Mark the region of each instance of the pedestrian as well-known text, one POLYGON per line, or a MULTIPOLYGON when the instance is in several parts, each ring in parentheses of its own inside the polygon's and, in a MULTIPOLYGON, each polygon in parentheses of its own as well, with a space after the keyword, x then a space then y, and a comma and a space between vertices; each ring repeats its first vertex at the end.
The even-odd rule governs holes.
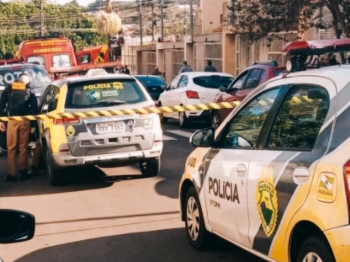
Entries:
MULTIPOLYGON (((28 172, 28 168, 27 157, 30 134, 35 132, 35 127, 36 121, 23 120, 21 121, 9 120, 6 128, 4 123, 0 121, 0 131, 7 131, 7 152, 8 156, 7 165, 7 173, 5 181, 12 182, 27 179, 31 177, 30 172, 28 172), (16 152, 19 148, 19 174, 17 177, 16 166, 16 152)), ((26 74, 21 74, 17 82, 13 83, 6 88, 1 95, 0 100, 0 114, 3 116, 14 116, 35 115, 39 112, 37 100, 36 96, 30 91, 30 77, 26 74), (7 112, 3 113, 6 107, 7 105, 7 112)))
POLYGON ((212 65, 212 60, 208 60, 207 65, 204 70, 206 72, 217 72, 217 71, 216 67, 212 65))
POLYGON ((191 72, 193 71, 191 67, 188 65, 187 61, 185 61, 184 60, 183 65, 180 69, 179 74, 183 73, 184 72, 191 72))
POLYGON ((131 75, 130 74, 130 70, 129 70, 127 65, 125 65, 123 72, 125 74, 131 75))
POLYGON ((331 66, 335 65, 339 65, 340 64, 337 60, 335 54, 331 53, 329 55, 329 65, 331 66))
POLYGON ((155 69, 153 73, 153 75, 162 75, 162 72, 160 72, 158 67, 155 67, 155 69))

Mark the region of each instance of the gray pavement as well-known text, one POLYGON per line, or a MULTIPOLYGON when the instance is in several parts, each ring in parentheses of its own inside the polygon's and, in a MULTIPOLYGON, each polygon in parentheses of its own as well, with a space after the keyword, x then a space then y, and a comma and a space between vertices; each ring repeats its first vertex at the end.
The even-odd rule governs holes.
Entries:
MULTIPOLYGON (((178 185, 183 169, 186 157, 194 149, 188 142, 188 137, 196 128, 179 130, 176 122, 171 122, 165 126, 165 144, 160 175, 154 178, 142 178, 137 166, 133 166, 121 168, 83 168, 69 171, 68 185, 53 188, 48 185, 44 174, 25 181, 12 184, 0 181, 0 208, 20 209, 35 214, 37 224, 35 237, 31 241, 15 244, 0 246, 0 255, 6 262, 13 261, 25 262, 38 261, 123 261, 127 262, 140 261, 200 261, 207 262, 212 261, 257 262, 261 261, 223 240, 219 240, 212 249, 205 252, 199 252, 194 250, 188 245, 184 229, 184 224, 179 218, 178 185)), ((6 157, 2 156, 0 160, 0 174, 4 175, 6 171, 6 157)))

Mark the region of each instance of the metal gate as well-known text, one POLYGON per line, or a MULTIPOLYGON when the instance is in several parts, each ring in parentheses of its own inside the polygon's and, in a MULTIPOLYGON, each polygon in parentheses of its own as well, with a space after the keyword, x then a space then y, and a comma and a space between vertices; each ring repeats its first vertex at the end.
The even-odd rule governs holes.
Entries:
POLYGON ((184 57, 184 51, 182 50, 172 50, 172 78, 173 78, 178 75, 181 67, 183 63, 184 57))
POLYGON ((157 65, 156 55, 156 51, 142 51, 141 66, 141 74, 146 74, 150 75, 153 74, 154 70, 157 65))

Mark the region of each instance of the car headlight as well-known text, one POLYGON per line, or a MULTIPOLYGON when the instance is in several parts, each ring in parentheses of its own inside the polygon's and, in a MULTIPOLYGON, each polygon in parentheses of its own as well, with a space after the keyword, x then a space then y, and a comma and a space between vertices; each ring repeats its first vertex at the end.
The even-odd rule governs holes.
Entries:
POLYGON ((148 119, 143 119, 143 127, 146 129, 152 129, 154 126, 154 118, 146 118, 148 119))

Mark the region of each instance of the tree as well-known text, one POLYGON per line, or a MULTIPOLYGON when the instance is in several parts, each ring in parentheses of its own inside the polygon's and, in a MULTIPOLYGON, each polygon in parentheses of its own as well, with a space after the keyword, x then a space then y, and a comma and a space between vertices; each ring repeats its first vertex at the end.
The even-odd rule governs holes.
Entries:
POLYGON ((298 30, 300 39, 302 39, 305 31, 313 27, 322 28, 332 28, 337 38, 346 37, 350 37, 350 1, 346 0, 252 0, 248 1, 242 0, 231 0, 231 6, 228 7, 231 12, 230 22, 235 25, 243 32, 249 33, 252 41, 269 35, 270 39, 276 36, 275 32, 284 32, 292 30, 298 30), (327 13, 331 14, 326 18, 323 15, 327 13))
MULTIPOLYGON (((62 34, 74 40, 77 49, 84 46, 101 44, 107 42, 106 37, 98 35, 96 31, 95 17, 84 12, 83 8, 72 3, 64 5, 57 5, 44 2, 44 11, 46 36, 55 36, 58 34, 62 34)), ((40 32, 40 0, 33 0, 25 4, 19 1, 4 3, 0 3, 0 59, 5 57, 6 52, 14 54, 20 42, 34 36, 38 36, 40 32)))
MULTIPOLYGON (((318 5, 319 9, 325 6, 329 10, 325 10, 331 14, 331 19, 322 20, 320 23, 316 23, 317 26, 323 28, 332 28, 337 38, 341 38, 342 36, 346 37, 350 37, 350 1, 344 0, 319 0, 318 5)), ((324 13, 320 12, 315 18, 322 18, 324 13)))
MULTIPOLYGON (((152 35, 152 42, 156 40, 154 37, 158 31, 160 34, 161 16, 161 0, 142 0, 141 5, 142 18, 143 32, 144 35, 152 35)), ((140 35, 139 21, 140 21, 139 11, 140 5, 139 7, 140 2, 137 2, 138 8, 137 17, 135 13, 133 21, 135 25, 133 26, 132 30, 134 33, 134 35, 140 35)), ((170 2, 164 0, 164 6, 163 19, 165 24, 169 17, 169 12, 167 7, 165 4, 170 2)))
MULTIPOLYGON (((248 1, 242 0, 231 0, 231 4, 228 8, 231 12, 230 21, 242 32, 249 34, 251 41, 255 41, 263 37, 267 37, 271 40, 279 35, 275 33, 292 31, 293 30, 298 30, 298 23, 300 19, 307 21, 311 18, 314 5, 310 4, 310 0, 252 0, 248 1)), ((309 25, 309 22, 305 22, 304 25, 309 25)))

